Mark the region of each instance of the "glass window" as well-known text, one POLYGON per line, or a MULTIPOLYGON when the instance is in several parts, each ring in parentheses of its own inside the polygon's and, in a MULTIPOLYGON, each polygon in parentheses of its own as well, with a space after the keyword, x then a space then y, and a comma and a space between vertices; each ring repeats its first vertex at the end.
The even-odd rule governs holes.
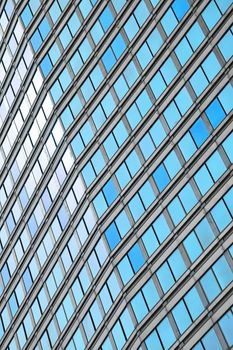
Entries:
POLYGON ((175 342, 176 338, 173 330, 167 317, 165 318, 164 318, 162 322, 157 326, 157 330, 159 334, 161 340, 165 349, 169 349, 171 345, 175 342))
POLYGON ((204 290, 208 300, 210 303, 220 294, 221 290, 214 275, 212 271, 210 269, 200 280, 200 282, 204 290))
POLYGON ((220 232, 231 222, 231 218, 229 213, 225 205, 222 200, 220 201, 219 201, 211 211, 211 213, 215 221, 220 232))
POLYGON ((165 294, 169 289, 170 289, 175 282, 175 280, 173 276, 169 267, 168 266, 167 262, 166 262, 157 270, 156 274, 158 278, 162 288, 165 294))
POLYGON ((201 68, 199 67, 196 71, 192 76, 190 79, 190 82, 197 96, 199 96, 205 89, 208 85, 208 81, 201 68))
POLYGON ((183 301, 182 299, 172 310, 172 313, 174 317, 176 323, 179 330, 180 334, 183 334, 187 328, 191 325, 192 321, 187 310, 183 301))
POLYGON ((163 27, 167 36, 169 36, 177 25, 178 23, 178 22, 174 14, 174 13, 170 7, 168 10, 162 18, 161 21, 163 27))
POLYGON ((126 256, 119 262, 118 267, 118 269, 124 285, 128 283, 128 282, 134 275, 134 273, 130 264, 129 260, 127 256, 126 256))
POLYGON ((206 350, 207 349, 217 350, 221 350, 223 349, 214 330, 215 329, 211 329, 202 339, 203 344, 206 350))
POLYGON ((195 22, 192 27, 191 27, 187 33, 187 38, 189 41, 190 45, 191 45, 193 50, 195 51, 197 48, 205 38, 205 35, 204 35, 202 30, 198 22, 195 22))
POLYGON ((183 273, 187 270, 184 260, 179 250, 180 249, 176 249, 170 256, 168 259, 168 262, 170 266, 174 276, 177 281, 183 273))
POLYGON ((148 309, 144 299, 141 292, 138 292, 135 297, 132 299, 131 304, 135 314, 136 318, 139 324, 143 318, 147 315, 148 311, 148 309))
POLYGON ((204 310, 205 309, 202 302, 200 297, 195 286, 189 290, 189 292, 185 295, 184 299, 191 316, 194 321, 204 310))
POLYGON ((232 346, 233 344, 233 335, 232 330, 233 320, 233 316, 231 312, 228 312, 220 319, 219 324, 222 331, 226 339, 229 346, 232 346))
POLYGON ((226 287, 233 279, 233 273, 225 257, 223 255, 221 258, 217 260, 217 261, 213 266, 213 270, 215 274, 222 289, 226 288, 226 287))
POLYGON ((215 3, 216 2, 212 0, 207 6, 202 13, 202 16, 209 30, 211 30, 219 20, 221 18, 221 14, 218 8, 215 3))
POLYGON ((128 255, 129 258, 135 273, 142 267, 145 261, 141 250, 137 242, 133 247, 129 250, 128 255))

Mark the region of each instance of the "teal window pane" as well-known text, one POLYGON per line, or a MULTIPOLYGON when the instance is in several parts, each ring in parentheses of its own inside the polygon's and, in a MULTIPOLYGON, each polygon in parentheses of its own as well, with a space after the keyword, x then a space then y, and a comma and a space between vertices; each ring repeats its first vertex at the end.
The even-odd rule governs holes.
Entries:
POLYGON ((128 184, 131 178, 127 168, 125 164, 123 163, 118 169, 115 174, 116 174, 117 179, 122 190, 127 184, 128 184))
POLYGON ((101 217, 105 211, 106 211, 108 207, 104 197, 101 191, 94 199, 93 202, 95 208, 97 213, 98 217, 101 217))
POLYGON ((195 181, 202 195, 203 195, 213 186, 214 182, 210 174, 205 165, 203 165, 197 172, 194 176, 195 181))
POLYGON ((156 198, 153 190, 151 185, 150 185, 149 181, 145 181, 147 182, 140 188, 139 193, 141 197, 141 199, 146 209, 150 206, 155 199, 156 198))
POLYGON ((139 27, 133 15, 132 14, 124 26, 125 31, 128 37, 129 41, 131 41, 138 31, 139 29, 139 27))
POLYGON ((54 1, 54 2, 51 7, 49 11, 49 13, 52 19, 53 23, 57 23, 56 22, 58 19, 61 13, 61 10, 57 2, 58 1, 54 1))
POLYGON ((149 36, 147 40, 147 42, 153 55, 155 55, 162 45, 163 44, 163 40, 157 28, 155 28, 151 34, 149 36))
POLYGON ((139 62, 143 70, 148 65, 152 58, 153 57, 149 49, 147 44, 145 42, 138 51, 136 55, 139 62))
POLYGON ((166 133, 162 124, 160 120, 157 120, 154 124, 150 129, 149 132, 153 140, 153 141, 157 148, 165 138, 167 134, 166 133))
POLYGON ((92 27, 90 31, 92 37, 96 45, 97 45, 103 36, 104 34, 104 32, 99 22, 100 21, 96 21, 96 23, 92 27))

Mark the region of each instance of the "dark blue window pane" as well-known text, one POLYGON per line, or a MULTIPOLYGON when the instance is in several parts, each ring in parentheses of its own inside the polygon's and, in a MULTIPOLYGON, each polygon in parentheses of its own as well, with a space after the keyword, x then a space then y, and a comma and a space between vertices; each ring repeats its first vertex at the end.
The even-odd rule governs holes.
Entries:
POLYGON ((141 250, 138 244, 135 244, 130 250, 128 254, 130 261, 133 267, 135 273, 139 270, 144 263, 144 258, 142 254, 141 250))
POLYGON ((47 77, 47 76, 50 72, 52 68, 51 60, 50 59, 48 55, 46 55, 42 61, 40 65, 42 71, 45 77, 47 77))
POLYGON ((185 14, 189 9, 190 6, 189 5, 187 1, 188 0, 175 0, 172 5, 172 7, 179 21, 180 20, 181 20, 185 14))
POLYGON ((116 62, 116 58, 115 58, 113 53, 111 49, 110 47, 109 50, 108 48, 102 57, 102 60, 107 72, 109 72, 115 63, 116 62))
POLYGON ((162 163, 156 170, 153 174, 153 176, 155 180, 157 186, 160 192, 167 186, 170 181, 170 179, 162 163))
POLYGON ((99 18, 105 32, 107 31, 107 30, 110 26, 113 21, 113 17, 111 12, 107 6, 102 13, 99 18))
POLYGON ((225 113, 218 100, 216 98, 205 111, 208 117, 211 124, 212 124, 213 128, 216 128, 221 122, 224 118, 225 117, 225 113))
POLYGON ((209 133, 202 119, 200 117, 193 125, 190 130, 191 133, 198 147, 200 147, 202 143, 206 140, 209 135, 209 133))
POLYGON ((112 223, 105 232, 105 235, 111 250, 113 250, 120 241, 120 237, 117 229, 114 223, 112 223))
POLYGON ((103 188, 103 191, 106 198, 106 200, 109 206, 114 201, 117 196, 117 192, 114 184, 112 179, 110 179, 103 188))

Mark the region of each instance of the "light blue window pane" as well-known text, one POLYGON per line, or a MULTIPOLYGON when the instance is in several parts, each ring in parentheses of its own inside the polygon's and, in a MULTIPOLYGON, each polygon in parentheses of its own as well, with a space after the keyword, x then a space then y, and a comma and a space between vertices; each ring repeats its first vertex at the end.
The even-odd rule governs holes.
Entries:
POLYGON ((128 133, 125 126, 124 125, 123 121, 120 121, 116 126, 113 131, 114 135, 119 146, 120 147, 124 142, 127 138, 128 137, 128 133))
POLYGON ((145 261, 141 250, 137 242, 129 251, 128 254, 128 256, 132 265, 133 269, 135 273, 142 267, 145 261))
POLYGON ((232 88, 231 84, 227 84, 225 88, 222 90, 218 96, 220 101, 224 108, 226 112, 227 113, 228 113, 232 110, 233 106, 233 86, 232 88))
POLYGON ((138 73, 138 72, 134 63, 135 62, 131 62, 131 64, 130 62, 124 71, 124 76, 127 82, 129 87, 131 87, 137 79, 139 74, 138 73))
POLYGON ((93 155, 92 159, 92 163, 94 167, 96 174, 98 175, 104 167, 105 165, 105 161, 102 154, 100 150, 99 150, 93 155))
POLYGON ((141 164, 139 159, 135 150, 130 153, 130 154, 126 159, 126 163, 128 167, 130 173, 132 177, 134 176, 141 167, 141 164))
POLYGON ((233 200, 232 202, 233 194, 233 188, 231 188, 224 197, 224 200, 228 208, 232 215, 233 217, 233 200))
POLYGON ((173 199, 168 206, 168 210, 175 225, 178 225, 185 216, 185 213, 183 208, 182 207, 180 202, 177 197, 173 199))
POLYGON ((162 214, 154 221, 153 226, 153 227, 156 233, 160 243, 162 243, 167 237, 170 233, 171 232, 166 220, 163 214, 162 214))
POLYGON ((102 12, 100 16, 99 15, 99 19, 105 32, 106 32, 112 23, 113 21, 113 17, 111 12, 108 6, 107 6, 102 12))
POLYGON ((103 99, 101 103, 105 113, 107 117, 110 115, 115 108, 116 104, 110 92, 108 93, 107 93, 105 97, 103 99))
POLYGON ((159 97, 163 92, 166 88, 166 85, 162 76, 160 72, 159 72, 155 74, 155 75, 150 82, 150 86, 156 98, 160 98, 159 97))
POLYGON ((195 227, 195 231, 204 249, 206 249, 209 245, 215 238, 215 237, 211 228, 211 227, 206 218, 205 218, 195 227))
POLYGON ((41 62, 40 67, 42 71, 44 76, 47 77, 50 72, 52 68, 52 66, 51 61, 48 55, 46 55, 41 62))
POLYGON ((183 242, 184 246, 191 261, 192 262, 194 262, 201 254, 203 250, 199 242, 194 233, 193 231, 183 242))
POLYGON ((131 318, 130 314, 127 308, 123 311, 123 312, 120 318, 122 325, 123 328, 125 332, 126 336, 126 338, 129 338, 134 329, 134 325, 131 318))
POLYGON ((127 184, 128 184, 131 178, 127 168, 126 169, 126 165, 123 163, 118 169, 115 174, 116 174, 117 179, 122 190, 127 184))
POLYGON ((113 350, 113 348, 110 340, 109 337, 108 338, 107 337, 102 345, 101 350, 113 350))
POLYGON ((228 31, 219 42, 218 45, 219 48, 225 60, 227 61, 232 57, 233 53, 233 36, 231 32, 229 31, 228 31))
POLYGON ((105 284, 104 286, 100 292, 99 294, 103 307, 106 313, 109 310, 112 304, 112 301, 108 290, 105 284))
POLYGON ((186 87, 182 88, 175 98, 175 100, 180 111, 182 115, 184 115, 193 103, 189 93, 186 87))
POLYGON ((155 148, 155 147, 149 134, 147 133, 141 140, 139 143, 139 145, 145 159, 147 160, 151 155, 154 152, 155 148))
POLYGON ((222 175, 226 170, 226 167, 218 151, 215 151, 212 156, 208 159, 206 163, 209 170, 211 174, 214 179, 214 181, 217 181, 222 175))
POLYGON ((138 31, 139 29, 139 27, 133 15, 132 14, 126 23, 125 22, 124 28, 129 40, 130 41, 131 41, 138 31))
POLYGON ((190 317, 183 301, 182 300, 172 309, 172 313, 176 323, 179 330, 180 334, 183 334, 187 328, 191 325, 192 321, 190 317))
POLYGON ((69 28, 71 32, 72 36, 74 36, 78 30, 80 26, 80 22, 76 13, 74 13, 69 20, 68 23, 69 28))
POLYGON ((145 42, 138 51, 136 56, 137 56, 139 62, 143 70, 145 68, 151 60, 153 56, 152 55, 149 49, 147 44, 145 42))
POLYGON ((183 137, 178 144, 181 151, 186 161, 188 161, 191 157, 196 151, 197 148, 192 138, 189 133, 186 133, 183 137))
POLYGON ((55 64, 60 57, 61 56, 59 48, 56 42, 55 42, 52 46, 49 51, 49 55, 53 64, 54 66, 55 64))
POLYGON ((118 320, 117 322, 113 328, 112 331, 113 337, 115 341, 117 349, 119 350, 122 349, 122 348, 125 343, 125 337, 119 322, 118 320))
POLYGON ((214 1, 212 0, 207 6, 202 13, 202 16, 206 24, 210 31, 212 29, 219 20, 221 18, 221 14, 216 5, 214 1))
POLYGON ((221 70, 221 66, 216 56, 212 51, 204 61, 202 64, 202 69, 203 67, 204 71, 206 74, 209 81, 212 81, 220 70, 221 70))
POLYGON ((146 316, 149 310, 148 309, 144 299, 140 291, 139 293, 137 293, 135 297, 132 299, 131 304, 135 314, 136 318, 138 322, 139 323, 140 323, 142 319, 146 316))
POLYGON ((193 287, 185 296, 184 298, 185 302, 193 320, 195 320, 204 310, 205 309, 202 302, 200 297, 197 291, 196 287, 193 287))
POLYGON ((141 27, 148 17, 149 15, 149 11, 144 1, 144 0, 139 3, 139 4, 136 8, 134 12, 134 14, 140 27, 141 27))
POLYGON ((206 349, 217 350, 221 350, 223 349, 214 330, 215 329, 211 329, 202 339, 203 344, 205 348, 206 349))
POLYGON ((125 256, 118 264, 118 269, 124 285, 127 284, 129 280, 133 277, 134 273, 130 264, 129 260, 127 256, 125 256))
POLYGON ((164 318, 162 322, 157 326, 157 330, 159 334, 161 340, 165 349, 166 350, 168 350, 172 344, 176 341, 176 338, 172 328, 169 321, 167 317, 165 318, 164 318))
POLYGON ((119 58, 124 51, 126 47, 126 45, 122 36, 120 32, 115 38, 113 41, 111 46, 114 53, 117 59, 119 58))
POLYGON ((60 34, 59 37, 61 41, 63 48, 66 49, 66 48, 69 44, 72 39, 72 37, 69 30, 67 26, 66 25, 60 34))
POLYGON ((233 316, 231 312, 228 312, 220 319, 219 324, 221 329, 224 335, 226 340, 227 340, 228 346, 232 346, 233 344, 233 334, 232 330, 233 320, 233 316))
POLYGON ((119 13, 122 8, 126 2, 126 0, 112 0, 112 3, 117 13, 119 13))
POLYGON ((217 98, 208 106, 210 107, 206 108, 205 112, 213 128, 216 128, 221 122, 225 117, 225 113, 222 107, 217 98))
POLYGON ((146 338, 145 343, 148 350, 152 350, 156 349, 157 350, 163 350, 162 346, 158 337, 156 333, 155 332, 154 330, 150 335, 146 338))
POLYGON ((81 289, 80 283, 79 283, 78 279, 76 279, 72 286, 72 291, 77 305, 79 304, 82 298, 83 294, 82 290, 81 289))
POLYGON ((38 30, 37 29, 31 38, 31 43, 33 48, 35 52, 38 51, 38 50, 40 47, 42 43, 41 35, 40 34, 38 30))
POLYGON ((91 35, 96 45, 97 45, 103 36, 104 34, 104 32, 99 22, 100 21, 96 21, 96 23, 92 27, 90 31, 91 33, 91 35))
POLYGON ((187 0, 174 0, 172 4, 172 7, 179 21, 183 18, 187 11, 189 10, 190 6, 187 0))
POLYGON ((115 220, 116 224, 122 238, 130 229, 131 227, 131 225, 127 216, 125 212, 126 211, 122 211, 117 217, 115 220))
POLYGON ((32 14, 30 9, 29 6, 26 6, 21 15, 21 18, 24 24, 25 28, 27 27, 32 19, 32 14))
POLYGON ((94 122, 97 129, 97 130, 102 126, 106 119, 106 117, 103 110, 101 106, 99 105, 92 114, 92 117, 94 122))
POLYGON ((200 282, 204 290, 206 295, 209 302, 211 302, 220 294, 221 290, 213 273, 210 269, 200 280, 200 282))
POLYGON ((184 260, 179 250, 180 249, 176 249, 170 256, 168 259, 168 261, 174 276, 177 281, 183 273, 187 270, 187 268, 184 262, 184 260))
POLYGON ((70 103, 70 107, 72 112, 75 118, 77 116, 82 109, 82 105, 80 100, 78 96, 76 94, 72 99, 70 103))
POLYGON ((100 85, 103 80, 103 78, 104 78, 101 70, 99 66, 100 65, 96 65, 96 66, 92 71, 90 75, 90 77, 94 86, 95 89, 97 89, 99 85, 100 85))
POLYGON ((139 96, 136 101, 136 103, 142 116, 146 116, 145 115, 151 107, 152 105, 151 101, 148 94, 146 90, 144 90, 139 96))
POLYGON ((115 300, 119 294, 121 290, 119 284, 119 283, 114 272, 113 272, 108 279, 107 283, 113 300, 115 300))
POLYGON ((97 213, 98 217, 101 217, 105 211, 106 211, 108 207, 106 203, 105 199, 101 191, 94 199, 93 202, 95 208, 97 213))
POLYGON ((48 327, 48 331, 49 337, 51 341, 52 346, 54 346, 54 345, 56 342, 58 338, 58 334, 56 328, 54 324, 54 321, 52 320, 49 325, 48 327))
POLYGON ((88 312, 84 318, 82 322, 83 323, 83 327, 86 334, 88 340, 90 340, 93 335, 95 331, 94 328, 93 323, 89 314, 88 312))
POLYGON ((178 22, 171 8, 168 9, 168 10, 162 18, 161 21, 163 27, 167 36, 169 36, 177 25, 178 23, 178 22))
POLYGON ((56 81, 52 87, 50 91, 52 96, 55 103, 59 100, 63 93, 60 85, 58 81, 56 81))
POLYGON ((187 37, 191 45, 193 50, 195 51, 197 48, 205 38, 205 35, 204 35, 202 30, 198 22, 195 22, 192 26, 187 33, 187 37))
POLYGON ((228 155, 230 161, 231 161, 232 164, 233 162, 233 146, 232 148, 233 140, 233 133, 232 133, 224 140, 223 144, 222 144, 224 149, 227 154, 227 157, 228 155))
POLYGON ((163 140, 165 139, 166 135, 166 133, 160 120, 157 120, 154 124, 150 129, 149 131, 156 147, 158 147, 163 140))
POLYGON ((80 155, 84 148, 84 145, 82 140, 80 136, 80 134, 77 134, 71 143, 72 148, 76 157, 78 157, 80 155))
POLYGON ((233 273, 225 257, 223 255, 213 266, 213 270, 222 289, 226 288, 232 281, 233 279, 233 273))
POLYGON ((83 168, 82 173, 83 177, 87 187, 93 182, 96 176, 93 169, 93 168, 89 161, 86 166, 83 168))
POLYGON ((92 6, 89 0, 82 0, 79 5, 79 7, 84 18, 85 19, 88 15, 92 9, 92 6))
POLYGON ((171 102, 167 108, 165 109, 163 113, 168 124, 171 130, 175 125, 176 125, 181 118, 180 112, 179 111, 177 107, 174 102, 171 102))
POLYGON ((185 64, 191 56, 192 56, 193 52, 186 38, 183 38, 177 46, 175 50, 175 52, 182 66, 186 65, 185 64))
POLYGON ((194 123, 190 129, 190 132, 198 148, 199 147, 200 147, 208 137, 209 136, 209 132, 202 118, 198 118, 196 122, 194 123))
POLYGON ((85 38, 79 47, 79 51, 82 58, 84 62, 85 62, 90 55, 92 51, 91 45, 90 44, 87 38, 86 39, 85 38))
POLYGON ((68 3, 69 0, 58 0, 59 2, 59 4, 62 10, 64 10, 64 9, 68 3))
POLYGON ((48 21, 46 17, 44 17, 44 18, 41 22, 39 26, 39 30, 41 34, 43 40, 45 39, 48 34, 51 30, 51 28, 48 21))
POLYGON ((33 14, 35 14, 37 10, 40 6, 41 4, 39 0, 30 0, 29 3, 31 9, 33 14))
POLYGON ((214 183, 212 178, 210 175, 210 174, 205 165, 203 165, 194 176, 195 181, 202 195, 203 195, 212 187, 214 183))
POLYGON ((85 101, 88 101, 94 93, 94 89, 92 84, 89 78, 88 77, 81 87, 81 90, 84 97, 85 101))
POLYGON ((142 237, 142 240, 145 247, 148 255, 151 256, 154 252, 159 246, 159 244, 152 228, 151 226, 144 234, 142 237))
POLYGON ((81 68, 83 64, 80 56, 78 52, 76 52, 73 56, 70 61, 71 66, 73 70, 74 74, 78 74, 77 73, 81 68))
POLYGON ((85 267, 83 267, 79 274, 79 279, 83 289, 84 293, 86 292, 90 285, 90 280, 89 275, 88 275, 85 267))
POLYGON ((219 203, 215 205, 215 206, 211 211, 211 212, 220 232, 221 232, 225 229, 224 228, 228 226, 231 221, 231 218, 229 213, 223 201, 220 201, 219 203))
POLYGON ((102 320, 102 316, 100 310, 100 309, 96 300, 95 301, 92 305, 90 309, 90 312, 92 316, 92 318, 94 322, 95 328, 99 328, 98 327, 102 320))
POLYGON ((198 68, 196 72, 194 73, 190 79, 190 82, 197 96, 199 96, 205 89, 208 85, 208 82, 201 68, 198 68))
POLYGON ((111 159, 113 155, 117 152, 118 148, 118 146, 115 140, 115 139, 111 133, 104 142, 103 144, 109 159, 111 159))
POLYGON ((59 77, 59 80, 61 84, 63 91, 65 91, 68 87, 71 82, 71 78, 68 72, 67 68, 65 68, 62 72, 59 77))
POLYGON ((136 221, 141 217, 145 210, 139 197, 137 193, 131 200, 128 205, 132 215, 135 221, 136 221))
POLYGON ((162 45, 163 44, 163 40, 157 28, 155 28, 151 34, 149 36, 147 40, 147 42, 150 48, 153 55, 155 55, 159 49, 162 45))
POLYGON ((127 110, 126 116, 130 125, 132 129, 132 130, 137 126, 141 119, 141 116, 135 104, 133 104, 128 111, 127 110))
POLYGON ((175 282, 175 280, 167 263, 166 262, 157 270, 156 274, 161 285, 162 289, 164 292, 165 293, 172 287, 175 282))
POLYGON ((149 181, 145 181, 147 182, 140 188, 139 193, 141 197, 143 203, 146 209, 152 204, 156 197, 153 190, 151 185, 150 185, 149 181))
POLYGON ((84 350, 85 346, 84 344, 83 337, 82 337, 80 329, 78 329, 75 333, 73 337, 74 342, 76 346, 76 348, 78 348, 80 350, 84 350))
POLYGON ((181 168, 181 165, 179 160, 174 150, 169 153, 169 155, 165 158, 164 163, 164 164, 167 170, 170 177, 171 178, 172 178, 178 173, 181 168))
POLYGON ((49 11, 50 16, 51 16, 53 23, 57 23, 56 22, 58 19, 61 13, 61 10, 56 0, 52 5, 49 11))
POLYGON ((159 300, 160 298, 156 288, 155 287, 154 283, 152 279, 152 278, 143 286, 142 291, 150 311, 159 300))
POLYGON ((216 2, 218 5, 222 13, 224 13, 232 3, 232 0, 216 0, 216 2))
POLYGON ((170 83, 174 78, 177 74, 177 69, 171 57, 169 57, 162 66, 161 68, 161 72, 164 78, 167 85, 171 84, 170 83))
POLYGON ((189 183, 179 192, 179 196, 182 203, 186 212, 188 213, 195 205, 197 203, 197 199, 195 194, 190 184, 189 183))
POLYGON ((114 85, 115 90, 117 95, 120 101, 123 98, 129 89, 123 76, 121 75, 117 80, 114 85))

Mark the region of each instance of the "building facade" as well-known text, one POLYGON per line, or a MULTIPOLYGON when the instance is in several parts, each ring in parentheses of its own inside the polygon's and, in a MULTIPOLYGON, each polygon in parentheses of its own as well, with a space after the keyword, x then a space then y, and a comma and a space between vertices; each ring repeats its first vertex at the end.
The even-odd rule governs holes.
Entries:
POLYGON ((233 61, 233 0, 1 0, 0 5, 0 168, 1 175, 0 190, 0 349, 58 350, 118 350, 122 349, 149 350, 183 349, 208 350, 230 349, 233 345, 233 164, 233 89, 232 85, 233 61))

